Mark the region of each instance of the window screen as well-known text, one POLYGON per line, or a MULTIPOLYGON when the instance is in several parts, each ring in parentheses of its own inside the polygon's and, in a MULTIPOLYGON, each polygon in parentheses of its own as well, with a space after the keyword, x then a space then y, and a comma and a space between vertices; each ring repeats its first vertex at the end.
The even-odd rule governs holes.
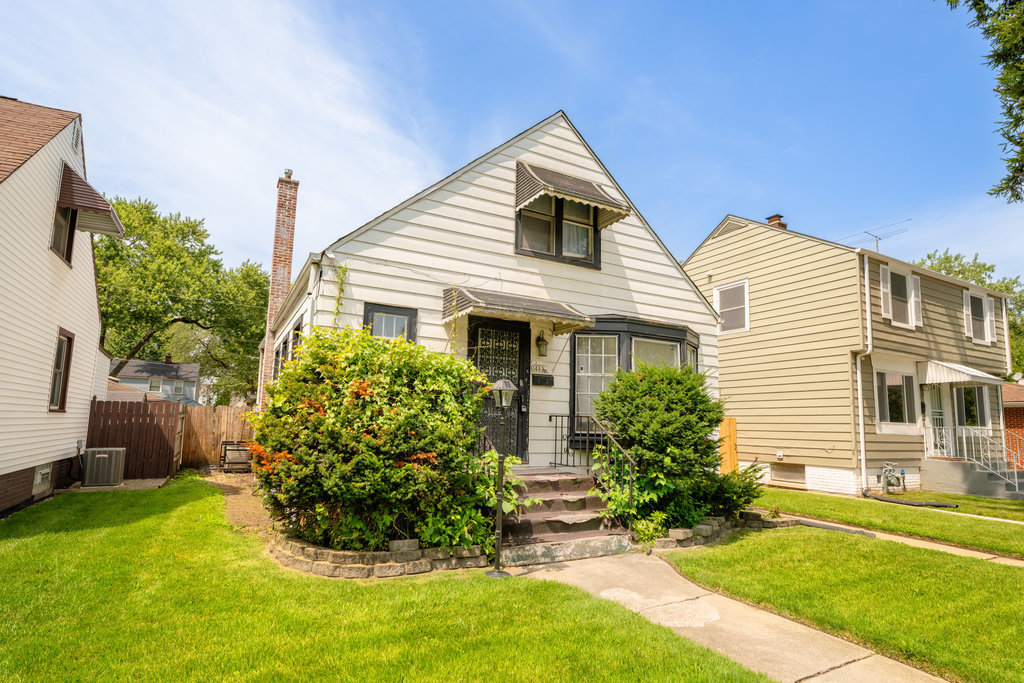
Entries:
POLYGON ((718 301, 719 313, 722 318, 721 332, 725 332, 741 330, 745 329, 747 320, 746 307, 746 286, 744 282, 715 289, 718 301))
POLYGON ((403 337, 407 336, 408 322, 407 316, 390 313, 377 312, 373 314, 373 320, 371 332, 374 336, 386 338, 393 338, 403 337))
POLYGON ((970 300, 970 312, 972 331, 972 337, 976 340, 983 340, 987 339, 986 321, 984 299, 981 297, 971 295, 970 300))
POLYGON ((909 290, 908 278, 904 275, 890 271, 890 277, 892 308, 892 318, 894 322, 905 324, 910 324, 910 313, 909 290))

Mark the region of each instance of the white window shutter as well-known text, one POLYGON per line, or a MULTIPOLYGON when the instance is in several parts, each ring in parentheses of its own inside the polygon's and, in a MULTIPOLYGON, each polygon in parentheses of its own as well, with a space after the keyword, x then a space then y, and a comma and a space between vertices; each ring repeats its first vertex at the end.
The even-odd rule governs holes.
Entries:
POLYGON ((914 323, 915 327, 921 327, 923 324, 923 313, 922 302, 921 281, 919 276, 911 276, 912 298, 914 310, 914 323))
POLYGON ((881 314, 884 319, 891 319, 892 315, 891 289, 890 284, 890 272, 888 266, 880 265, 880 284, 881 314))
POLYGON ((965 333, 967 337, 973 338, 972 332, 971 315, 971 309, 970 292, 967 290, 963 290, 963 313, 965 333))
POLYGON ((987 297, 985 307, 987 334, 988 338, 987 340, 989 344, 994 344, 996 340, 996 328, 995 305, 995 299, 991 297, 987 297))

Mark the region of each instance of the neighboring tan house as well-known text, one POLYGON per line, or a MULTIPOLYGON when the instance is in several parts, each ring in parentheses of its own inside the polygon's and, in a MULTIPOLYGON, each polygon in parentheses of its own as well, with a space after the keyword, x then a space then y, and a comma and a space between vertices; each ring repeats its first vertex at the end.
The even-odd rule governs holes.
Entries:
POLYGON ((105 398, 109 357, 99 348, 100 320, 91 233, 124 235, 118 218, 103 196, 87 183, 80 114, 0 98, 0 367, 0 511, 49 494, 57 483, 65 478, 69 462, 86 436, 92 397, 105 398))
MULTIPOLYGON (((118 383, 124 387, 141 391, 168 400, 191 404, 197 404, 197 389, 200 379, 200 363, 173 363, 169 356, 164 362, 133 359, 127 362, 117 376, 118 383)), ((109 366, 111 373, 121 363, 121 359, 111 359, 109 366)))
POLYGON ((881 467, 890 460, 906 471, 907 486, 916 487, 933 479, 957 479, 962 490, 971 489, 973 480, 989 478, 974 469, 1006 470, 1000 385, 1009 368, 1005 295, 864 249, 857 249, 789 230, 778 214, 762 222, 728 215, 684 263, 684 269, 721 314, 719 383, 729 416, 736 418, 739 461, 770 463, 773 483, 851 494, 880 487, 881 467))
POLYGON ((520 456, 528 467, 586 466, 576 452, 590 432, 589 416, 594 399, 619 369, 639 360, 677 365, 691 363, 708 372, 712 391, 717 391, 717 316, 564 113, 558 112, 307 258, 289 291, 292 236, 298 183, 287 174, 280 179, 267 337, 262 356, 260 393, 311 327, 367 327, 379 337, 406 337, 434 351, 472 357, 492 381, 507 377, 518 385, 512 423, 500 430, 498 411, 487 397, 482 422, 503 451, 520 456), (343 294, 338 302, 339 274, 343 279, 343 294))

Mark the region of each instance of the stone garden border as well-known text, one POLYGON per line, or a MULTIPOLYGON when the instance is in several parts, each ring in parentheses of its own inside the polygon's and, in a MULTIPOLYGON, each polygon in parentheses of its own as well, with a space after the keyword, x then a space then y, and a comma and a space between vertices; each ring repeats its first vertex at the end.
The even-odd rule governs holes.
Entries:
POLYGON ((765 517, 765 513, 747 510, 741 512, 738 518, 713 517, 706 519, 691 529, 670 529, 668 538, 656 539, 655 548, 662 550, 691 547, 708 544, 726 537, 731 534, 733 530, 744 529, 756 530, 789 527, 798 524, 797 520, 789 519, 769 519, 765 517))
POLYGON ((451 549, 434 548, 421 550, 417 539, 390 541, 389 551, 343 551, 326 548, 303 541, 289 538, 279 534, 269 544, 268 553, 283 566, 314 575, 335 578, 380 578, 420 574, 434 571, 485 567, 489 563, 478 544, 470 548, 458 547, 451 549))

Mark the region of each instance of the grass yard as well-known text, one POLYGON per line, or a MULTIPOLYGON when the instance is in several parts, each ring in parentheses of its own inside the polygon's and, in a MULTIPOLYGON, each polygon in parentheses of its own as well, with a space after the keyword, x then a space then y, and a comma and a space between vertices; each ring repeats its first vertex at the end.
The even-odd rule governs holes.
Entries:
POLYGON ((923 501, 953 503, 960 506, 953 511, 988 517, 999 518, 1024 522, 1024 501, 1005 500, 958 494, 915 491, 891 495, 894 498, 916 501, 923 501))
POLYGON ((743 534, 720 546, 668 555, 684 574, 696 582, 848 638, 886 654, 954 680, 1021 681, 1024 593, 1020 588, 1024 573, 1021 569, 875 539, 803 527, 775 531, 743 534))
POLYGON ((522 578, 495 581, 479 571, 444 573, 417 578, 357 582, 322 579, 285 570, 263 555, 263 543, 233 531, 225 519, 223 494, 191 474, 162 489, 154 491, 67 494, 27 509, 0 523, 0 680, 155 679, 284 679, 667 680, 752 681, 765 679, 610 602, 599 600, 568 586, 522 578))
POLYGON ((771 488, 766 488, 754 504, 769 509, 776 507, 781 511, 834 521, 876 530, 920 537, 1024 559, 1024 529, 1019 525, 939 513, 929 509, 923 509, 872 500, 771 488))

